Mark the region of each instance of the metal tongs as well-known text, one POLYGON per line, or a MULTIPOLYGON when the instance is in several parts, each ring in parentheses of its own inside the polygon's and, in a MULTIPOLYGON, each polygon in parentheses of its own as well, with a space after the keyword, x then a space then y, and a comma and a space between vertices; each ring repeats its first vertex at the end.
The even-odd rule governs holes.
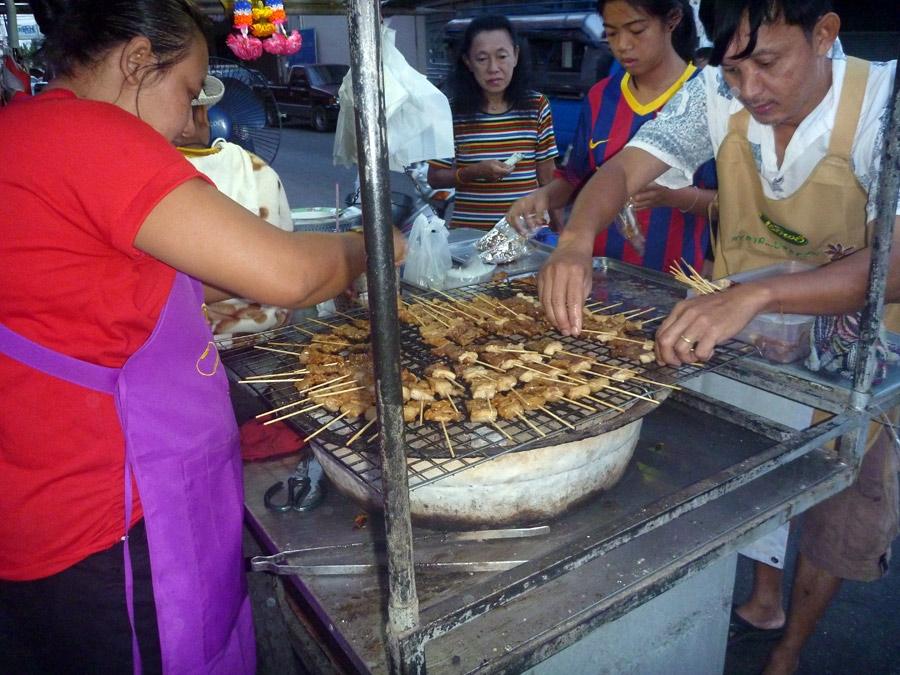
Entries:
MULTIPOLYGON (((320 576, 365 574, 386 566, 384 541, 374 541, 314 547, 285 551, 269 556, 254 556, 250 562, 251 571, 288 575, 320 576), (357 554, 354 561, 302 561, 309 558, 330 558, 334 554, 357 554)), ((415 570, 422 571, 448 573, 505 571, 529 561, 516 559, 452 561, 435 559, 446 556, 448 549, 427 546, 434 543, 439 547, 444 544, 510 539, 539 536, 546 534, 551 530, 547 525, 537 527, 439 533, 414 538, 415 570)))

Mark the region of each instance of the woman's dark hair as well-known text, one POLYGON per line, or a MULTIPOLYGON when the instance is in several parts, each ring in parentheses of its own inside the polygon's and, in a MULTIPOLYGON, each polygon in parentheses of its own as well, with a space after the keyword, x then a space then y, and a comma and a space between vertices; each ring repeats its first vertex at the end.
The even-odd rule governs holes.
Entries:
POLYGON ((478 113, 483 103, 483 91, 462 58, 468 53, 476 36, 483 32, 502 30, 508 33, 514 47, 518 47, 518 61, 504 95, 505 100, 512 110, 526 107, 529 99, 530 60, 526 44, 518 38, 517 32, 510 21, 503 15, 483 15, 472 20, 466 30, 456 56, 455 67, 450 79, 450 90, 453 112, 459 115, 468 115, 478 113))
POLYGON ((710 65, 719 66, 744 17, 748 18, 750 33, 748 44, 735 58, 742 59, 749 57, 756 47, 758 30, 764 24, 771 24, 781 19, 788 25, 799 25, 809 39, 814 26, 821 17, 832 10, 831 0, 716 0, 714 6, 711 0, 704 0, 702 11, 705 24, 712 24, 712 30, 707 32, 712 36, 713 46, 710 65))
MULTIPOLYGON (((687 0, 623 0, 630 6, 642 10, 648 14, 656 17, 665 22, 676 13, 680 11, 682 17, 672 33, 672 45, 677 54, 686 62, 691 62, 697 47, 697 32, 693 12, 687 0)), ((597 0, 597 12, 602 15, 605 5, 614 0, 597 0)))
POLYGON ((189 51, 195 33, 205 34, 206 20, 190 0, 28 0, 44 39, 39 56, 53 76, 71 75, 76 68, 94 63, 113 47, 139 36, 147 37, 159 62, 153 67, 157 72, 165 71, 183 59, 189 51))

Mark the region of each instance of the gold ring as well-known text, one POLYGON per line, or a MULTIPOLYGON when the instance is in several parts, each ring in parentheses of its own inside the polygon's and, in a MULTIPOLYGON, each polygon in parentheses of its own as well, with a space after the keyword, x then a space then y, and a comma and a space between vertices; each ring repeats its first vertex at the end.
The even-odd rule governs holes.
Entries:
POLYGON ((682 340, 689 344, 693 345, 696 341, 684 335, 681 335, 680 338, 682 340))

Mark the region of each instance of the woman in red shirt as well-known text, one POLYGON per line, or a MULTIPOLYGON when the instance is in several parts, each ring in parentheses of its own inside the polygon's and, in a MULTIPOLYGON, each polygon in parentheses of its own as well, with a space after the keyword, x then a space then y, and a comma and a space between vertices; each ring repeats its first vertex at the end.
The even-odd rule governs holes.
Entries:
POLYGON ((294 234, 275 228, 221 194, 172 146, 191 120, 191 102, 201 92, 208 64, 202 17, 188 0, 35 0, 30 3, 45 38, 44 56, 55 77, 40 96, 19 98, 0 111, 0 375, 0 624, 11 633, 15 647, 43 672, 96 671, 238 672, 254 670, 253 635, 241 563, 241 490, 236 428, 223 372, 202 311, 202 303, 236 295, 283 307, 309 306, 337 294, 365 269, 363 243, 358 235, 294 234))

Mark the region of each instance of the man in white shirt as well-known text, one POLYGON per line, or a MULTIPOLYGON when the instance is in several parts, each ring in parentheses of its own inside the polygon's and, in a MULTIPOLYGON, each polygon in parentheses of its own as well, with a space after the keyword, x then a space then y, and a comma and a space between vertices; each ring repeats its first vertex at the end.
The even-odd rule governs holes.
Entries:
MULTIPOLYGON (((548 317, 565 334, 580 333, 583 301, 590 289, 592 243, 599 229, 614 218, 629 197, 672 167, 689 177, 700 164, 715 156, 719 181, 720 232, 715 245, 715 276, 722 276, 792 259, 821 266, 811 271, 754 282, 679 303, 657 332, 658 360, 674 365, 710 358, 716 345, 735 336, 755 315, 764 312, 834 315, 853 313, 862 307, 868 283, 870 224, 874 218, 881 148, 896 63, 872 64, 845 57, 836 39, 841 22, 826 0, 719 0, 715 8, 712 65, 671 100, 657 119, 646 124, 623 151, 600 168, 582 191, 556 250, 539 276, 539 292, 548 317)), ((874 581, 886 571, 891 542, 898 532, 897 457, 885 433, 881 433, 865 455, 858 480, 851 487, 805 513, 792 598, 783 637, 770 656, 766 673, 791 673, 798 667, 800 650, 844 578, 874 581)), ((900 231, 897 227, 885 301, 900 302, 900 231)), ((544 206, 537 203, 521 205, 522 214, 542 213, 544 206)), ((893 308, 886 309, 886 323, 891 326, 893 308)))

